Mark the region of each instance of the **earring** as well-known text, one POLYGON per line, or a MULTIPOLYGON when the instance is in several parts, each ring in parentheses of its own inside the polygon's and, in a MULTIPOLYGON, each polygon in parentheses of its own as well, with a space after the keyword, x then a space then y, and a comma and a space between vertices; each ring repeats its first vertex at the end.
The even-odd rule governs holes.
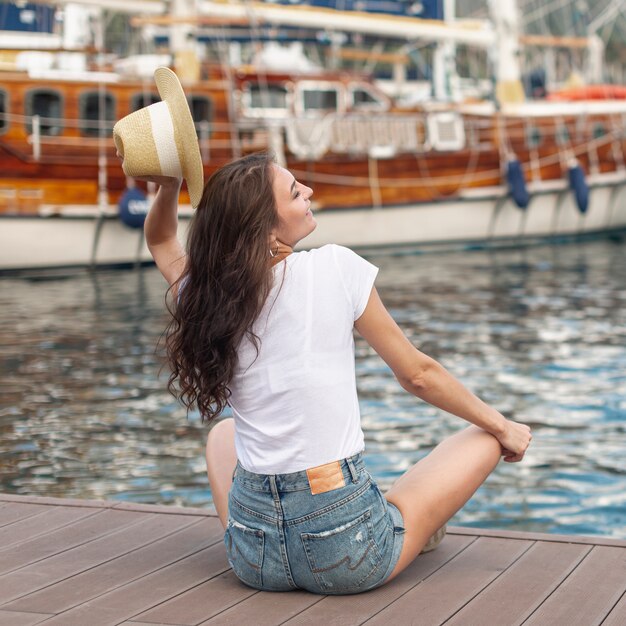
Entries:
POLYGON ((278 255, 279 251, 279 245, 277 241, 275 241, 275 246, 276 246, 275 250, 272 250, 271 245, 269 249, 269 254, 271 258, 275 258, 278 255))

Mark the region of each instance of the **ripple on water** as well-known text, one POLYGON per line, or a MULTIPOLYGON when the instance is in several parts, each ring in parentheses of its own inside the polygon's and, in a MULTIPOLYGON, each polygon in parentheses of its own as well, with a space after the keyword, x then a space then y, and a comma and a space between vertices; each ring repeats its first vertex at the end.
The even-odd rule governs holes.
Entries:
MULTIPOLYGON (((533 425, 534 441, 523 465, 501 464, 454 520, 456 524, 546 532, 600 534, 626 538, 626 249, 621 245, 595 243, 527 250, 407 256, 378 256, 372 259, 381 268, 376 285, 395 318, 413 343, 440 361, 475 392, 513 418, 533 425)), ((166 391, 166 372, 159 373, 163 354, 154 350, 166 322, 163 281, 154 268, 137 272, 101 272, 42 282, 1 278, 0 301, 0 487, 6 492, 203 506, 211 502, 202 455, 207 431, 196 411, 188 415, 166 391)), ((368 466, 384 490, 443 439, 461 427, 462 422, 411 397, 402 390, 383 361, 358 337, 356 343, 358 383, 368 466)))

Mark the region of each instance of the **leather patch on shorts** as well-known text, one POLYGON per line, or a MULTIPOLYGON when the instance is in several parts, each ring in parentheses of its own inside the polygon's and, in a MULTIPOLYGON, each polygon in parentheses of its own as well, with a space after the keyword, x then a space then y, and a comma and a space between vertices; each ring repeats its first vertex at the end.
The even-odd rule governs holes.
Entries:
POLYGON ((337 461, 326 464, 305 470, 306 471, 312 495, 323 493, 340 488, 345 486, 345 481, 341 467, 340 461, 337 461))

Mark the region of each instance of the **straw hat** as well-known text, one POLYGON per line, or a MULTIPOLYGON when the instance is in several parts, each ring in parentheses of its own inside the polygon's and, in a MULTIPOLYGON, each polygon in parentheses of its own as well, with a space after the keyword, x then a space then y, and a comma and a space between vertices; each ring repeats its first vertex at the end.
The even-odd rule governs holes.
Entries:
POLYGON ((119 120, 113 128, 113 136, 117 150, 123 159, 123 169, 126 175, 131 177, 152 176, 171 176, 185 178, 192 206, 196 209, 203 194, 203 167, 196 133, 191 113, 181 85, 175 73, 167 67, 160 67, 155 72, 154 76, 157 88, 162 101, 141 109, 119 120))

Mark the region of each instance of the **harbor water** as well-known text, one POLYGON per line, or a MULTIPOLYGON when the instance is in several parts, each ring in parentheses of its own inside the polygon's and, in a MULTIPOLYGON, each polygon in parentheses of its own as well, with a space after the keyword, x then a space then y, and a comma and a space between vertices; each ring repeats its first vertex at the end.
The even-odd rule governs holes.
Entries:
MULTIPOLYGON (((479 251, 432 254, 380 255, 369 257, 380 269, 377 286, 391 313, 417 347, 437 359, 481 397, 511 418, 530 424, 535 440, 521 464, 502 464, 452 522, 459 525, 626 538, 626 243, 602 241, 493 252, 479 251)), ((0 278, 0 490, 9 493, 59 497, 98 498, 195 506, 209 505, 212 497, 206 480, 203 448, 207 430, 196 413, 188 415, 165 390, 168 372, 158 342, 167 321, 164 303, 165 283, 155 268, 117 271, 79 272, 67 277, 0 278)), ((404 393, 385 364, 361 339, 357 338, 357 377, 369 470, 384 488, 447 436, 465 423, 404 393)))

